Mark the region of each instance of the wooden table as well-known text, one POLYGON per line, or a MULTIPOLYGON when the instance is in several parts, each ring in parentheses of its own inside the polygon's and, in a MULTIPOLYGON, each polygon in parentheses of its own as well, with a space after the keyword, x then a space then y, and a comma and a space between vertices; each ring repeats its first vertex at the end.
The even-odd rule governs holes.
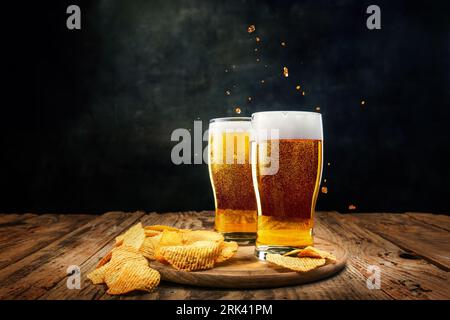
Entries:
POLYGON ((350 251, 347 268, 336 276, 319 282, 304 285, 272 289, 240 290, 209 289, 163 283, 153 293, 143 294, 139 293, 120 297, 112 297, 106 294, 103 285, 93 286, 86 278, 87 273, 112 246, 114 237, 140 220, 145 224, 166 224, 184 228, 213 228, 213 212, 199 212, 184 212, 163 214, 138 212, 131 213, 109 212, 99 216, 79 214, 70 215, 52 214, 37 215, 33 214, 0 214, 0 299, 450 299, 449 271, 450 267, 450 216, 415 213, 394 214, 386 213, 358 214, 341 214, 334 212, 321 212, 317 214, 315 233, 342 245, 350 251), (74 264, 81 268, 81 289, 67 290, 67 267, 74 264), (381 289, 369 289, 366 284, 369 265, 379 266, 381 273, 381 289))

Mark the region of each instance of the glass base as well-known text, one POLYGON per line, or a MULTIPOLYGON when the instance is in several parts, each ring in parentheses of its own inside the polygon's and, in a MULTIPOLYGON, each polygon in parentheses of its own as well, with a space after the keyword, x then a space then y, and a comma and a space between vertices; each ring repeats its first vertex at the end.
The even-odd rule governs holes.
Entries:
POLYGON ((225 239, 225 241, 234 241, 238 243, 240 245, 251 245, 255 243, 256 237, 256 233, 232 232, 234 233, 222 233, 225 239))
POLYGON ((282 255, 296 249, 302 249, 301 247, 279 246, 258 246, 256 247, 255 248, 255 255, 258 259, 262 260, 266 260, 266 254, 270 253, 271 254, 280 254, 282 255))

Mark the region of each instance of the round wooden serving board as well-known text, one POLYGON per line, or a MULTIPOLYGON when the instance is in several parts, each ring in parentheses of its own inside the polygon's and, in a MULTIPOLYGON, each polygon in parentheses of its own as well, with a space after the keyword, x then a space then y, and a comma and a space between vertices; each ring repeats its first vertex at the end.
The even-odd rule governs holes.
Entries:
POLYGON ((205 287, 222 288, 265 288, 295 285, 316 281, 331 276, 344 268, 346 263, 347 255, 347 251, 337 244, 315 237, 315 247, 325 250, 332 253, 336 256, 337 260, 336 264, 329 264, 304 273, 300 273, 286 269, 264 261, 258 260, 254 255, 254 246, 240 246, 235 256, 225 262, 216 265, 213 269, 202 271, 189 272, 176 270, 170 266, 154 261, 150 262, 151 267, 156 269, 160 272, 162 280, 183 284, 205 287))

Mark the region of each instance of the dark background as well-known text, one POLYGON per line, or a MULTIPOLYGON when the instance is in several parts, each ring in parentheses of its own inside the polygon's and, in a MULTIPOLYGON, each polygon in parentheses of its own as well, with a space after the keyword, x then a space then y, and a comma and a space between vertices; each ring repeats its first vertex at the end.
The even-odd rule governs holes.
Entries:
POLYGON ((449 5, 444 1, 238 1, 76 1, 4 4, 2 11, 4 65, 4 101, 1 107, 0 212, 78 212, 101 213, 108 210, 128 210, 165 211, 213 209, 213 199, 206 165, 175 165, 171 163, 171 132, 177 128, 193 129, 193 120, 201 119, 205 130, 210 118, 233 115, 237 105, 246 116, 256 111, 284 109, 314 111, 317 106, 323 114, 325 143, 324 176, 329 193, 319 195, 318 209, 346 212, 351 203, 359 211, 420 211, 450 213, 447 192, 450 102, 450 40, 449 5), (82 11, 82 30, 72 32, 66 28, 66 9, 69 4, 79 4, 82 11), (381 6, 382 30, 367 30, 365 9, 372 3, 381 6), (289 67, 289 78, 282 77, 282 66, 289 67), (294 88, 298 83, 306 93, 304 97, 294 88), (256 25, 256 32, 249 34, 246 27, 256 25))

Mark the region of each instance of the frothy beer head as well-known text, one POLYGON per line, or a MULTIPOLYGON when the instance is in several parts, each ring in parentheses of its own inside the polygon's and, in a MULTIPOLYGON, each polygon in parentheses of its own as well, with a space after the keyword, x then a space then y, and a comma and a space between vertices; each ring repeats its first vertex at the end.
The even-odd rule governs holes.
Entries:
POLYGON ((249 132, 251 128, 251 117, 230 117, 228 118, 219 118, 210 120, 209 129, 209 134, 219 134, 228 133, 245 132, 249 132))
POLYGON ((295 111, 271 111, 267 112, 258 112, 253 114, 252 117, 253 139, 258 142, 275 139, 298 139, 323 140, 322 117, 320 113, 295 111))
POLYGON ((210 154, 209 161, 214 164, 242 164, 249 163, 249 140, 251 128, 251 118, 247 117, 230 117, 228 118, 223 118, 211 119, 209 127, 209 156, 210 154))

